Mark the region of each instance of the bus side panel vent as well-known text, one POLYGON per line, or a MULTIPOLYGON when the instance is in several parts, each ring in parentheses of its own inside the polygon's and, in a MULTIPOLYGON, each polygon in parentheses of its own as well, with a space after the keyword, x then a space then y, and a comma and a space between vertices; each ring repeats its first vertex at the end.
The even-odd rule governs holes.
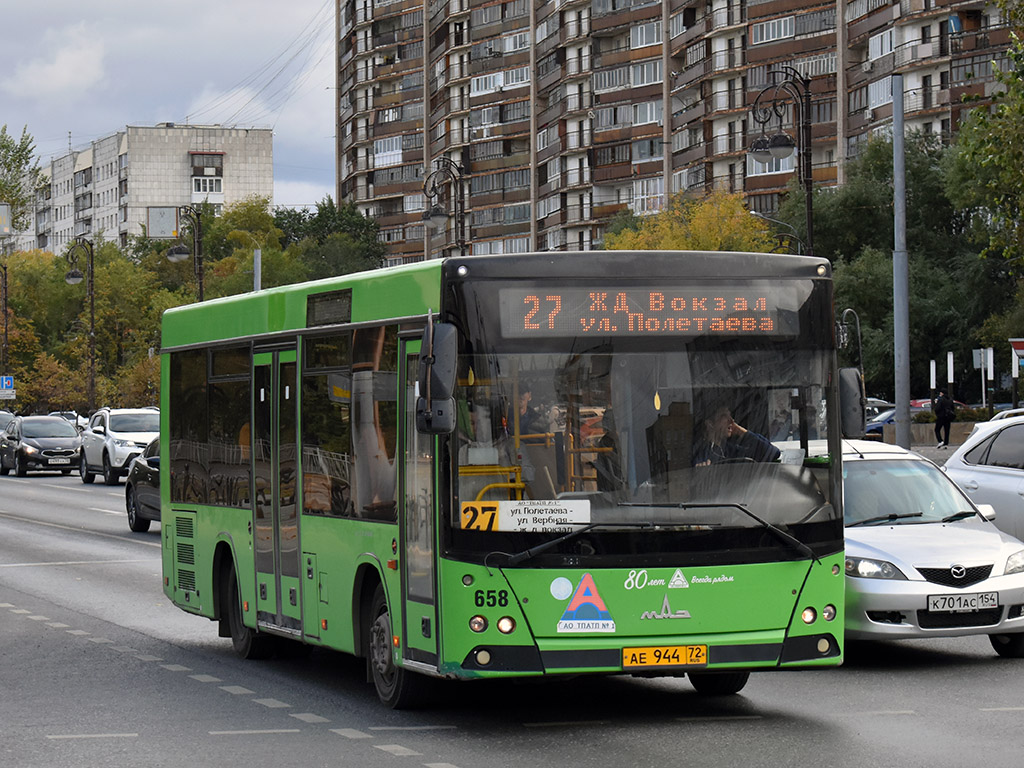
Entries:
POLYGON ((179 597, 190 603, 196 595, 195 546, 194 542, 196 523, 196 517, 194 513, 176 513, 174 519, 174 529, 175 533, 174 544, 174 566, 176 578, 176 591, 179 597))

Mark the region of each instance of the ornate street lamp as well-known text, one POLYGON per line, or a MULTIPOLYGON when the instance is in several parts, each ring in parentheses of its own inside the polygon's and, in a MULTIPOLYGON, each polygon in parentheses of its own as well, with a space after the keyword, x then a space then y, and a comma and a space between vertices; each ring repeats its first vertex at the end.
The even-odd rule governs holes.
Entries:
POLYGON ((799 179, 804 186, 806 217, 806 254, 813 256, 813 181, 811 157, 810 79, 787 64, 768 71, 767 75, 771 83, 759 92, 751 108, 752 117, 761 128, 761 135, 753 140, 749 152, 756 161, 764 163, 790 156, 794 149, 798 149, 798 159, 799 179), (795 140, 781 129, 788 99, 792 99, 796 112, 799 129, 795 140), (778 130, 769 137, 765 128, 774 118, 778 123, 778 130))
POLYGON ((2 348, 2 360, 0 360, 0 372, 7 374, 8 372, 8 276, 6 264, 0 264, 0 270, 2 270, 2 302, 2 311, 4 323, 3 341, 2 348))
MULTIPOLYGON (((197 293, 199 302, 204 301, 204 274, 202 250, 202 230, 201 213, 199 209, 190 205, 178 207, 179 217, 186 219, 189 223, 193 239, 194 269, 198 288, 197 293)), ((189 248, 183 244, 179 243, 168 249, 166 255, 169 260, 175 263, 181 262, 188 258, 189 248)))
POLYGON ((84 250, 88 258, 87 267, 87 296, 89 303, 89 367, 88 390, 88 408, 90 413, 95 409, 95 301, 94 282, 94 245, 82 236, 77 236, 66 256, 70 268, 65 277, 66 284, 76 285, 82 282, 84 278, 83 274, 78 267, 78 252, 84 250))
POLYGON ((434 160, 435 169, 427 175, 423 185, 423 190, 426 197, 427 207, 422 217, 423 221, 437 229, 445 228, 450 217, 447 211, 440 203, 442 191, 441 187, 444 182, 450 183, 453 189, 455 241, 460 250, 460 255, 465 256, 467 250, 464 175, 464 167, 447 157, 439 157, 434 160))

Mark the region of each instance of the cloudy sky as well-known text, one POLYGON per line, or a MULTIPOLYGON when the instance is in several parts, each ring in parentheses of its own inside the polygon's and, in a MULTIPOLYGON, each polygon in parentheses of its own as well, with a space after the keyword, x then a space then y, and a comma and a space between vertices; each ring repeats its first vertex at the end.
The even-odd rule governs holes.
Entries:
POLYGON ((311 205, 334 193, 333 99, 334 0, 13 0, 0 0, 0 121, 16 139, 27 125, 42 165, 72 149, 85 149, 89 142, 132 125, 153 125, 160 122, 268 127, 274 130, 275 205, 311 205))

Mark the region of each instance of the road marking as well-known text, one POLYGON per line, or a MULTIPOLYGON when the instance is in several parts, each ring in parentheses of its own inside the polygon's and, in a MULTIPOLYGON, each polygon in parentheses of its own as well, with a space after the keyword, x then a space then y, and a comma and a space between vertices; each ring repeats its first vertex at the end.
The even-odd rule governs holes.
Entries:
POLYGON ((126 646, 113 646, 111 649, 116 651, 134 654, 139 653, 139 650, 126 646))
POLYGON ((31 615, 27 617, 31 620, 38 621, 49 621, 49 618, 44 616, 38 615, 31 615))
POLYGON ((290 705, 274 698, 260 698, 258 699, 253 699, 254 702, 269 708, 290 708, 290 705))
POLYGON ((891 711, 885 710, 881 710, 877 711, 873 711, 851 712, 850 715, 879 716, 904 715, 913 715, 918 714, 913 710, 895 710, 891 711))
POLYGON ((980 708, 979 712, 980 711, 987 712, 1011 712, 1024 711, 1024 707, 997 707, 995 708, 980 708))
POLYGON ((198 674, 194 675, 189 675, 190 678, 203 683, 222 682, 222 679, 210 675, 202 674, 198 674))
POLYGON ((20 615, 29 614, 31 613, 31 611, 24 609, 15 609, 17 608, 9 610, 11 613, 20 615))
POLYGON ((64 623, 58 622, 47 623, 49 627, 56 628, 67 628, 71 626, 64 623))
POLYGON ((372 738, 370 734, 365 733, 355 729, 343 728, 329 730, 332 732, 350 739, 355 739, 372 738))
POLYGON ((417 756, 423 754, 399 745, 373 745, 376 748, 396 756, 417 756))
POLYGON ((459 768, 453 764, 447 763, 427 763, 429 764, 424 764, 425 768, 459 768))
MULTIPOLYGON (((32 567, 51 566, 69 566, 84 565, 107 564, 151 563, 160 562, 160 558, 148 558, 144 559, 112 560, 82 561, 65 561, 22 563, 16 563, 0 564, 0 568, 32 567)), ((30 613, 30 611, 12 611, 16 613, 30 613)))
POLYGON ((163 661, 162 657, 158 657, 153 655, 145 654, 134 655, 136 659, 145 662, 150 662, 163 661))
POLYGON ((88 640, 98 644, 102 644, 113 643, 114 641, 110 639, 101 637, 89 637, 88 640))
POLYGON ((91 511, 95 511, 104 513, 112 515, 126 515, 126 511, 117 511, 109 510, 104 508, 88 507, 87 509, 91 511))
POLYGON ((16 607, 12 604, 8 603, 0 603, 0 608, 11 608, 16 607))
POLYGON ((327 718, 311 713, 293 713, 289 716, 307 723, 325 723, 330 721, 327 718))
POLYGON ((228 685, 226 686, 220 686, 221 689, 233 695, 249 695, 254 694, 254 691, 241 686, 233 685, 228 685))
POLYGON ((161 664, 160 666, 165 669, 174 672, 180 672, 191 671, 191 668, 184 666, 176 664, 161 664))
POLYGON ((92 634, 87 631, 81 630, 67 630, 67 633, 77 636, 82 636, 92 634))
POLYGON ((220 731, 209 731, 209 735, 255 735, 280 734, 301 733, 301 729, 264 729, 262 730, 242 730, 220 731))
POLYGON ((54 740, 71 739, 90 739, 113 738, 136 738, 140 735, 137 733, 105 733, 103 734, 69 734, 47 735, 46 738, 54 740))
POLYGON ((382 726, 370 727, 369 730, 374 731, 417 731, 440 730, 457 729, 457 726, 451 725, 427 725, 423 726, 382 726))
POLYGON ((70 531, 79 534, 87 534, 98 537, 111 539, 122 542, 129 541, 144 546, 159 548, 162 546, 160 542, 153 542, 141 541, 136 537, 128 535, 116 535, 95 531, 91 531, 83 527, 78 527, 70 526, 54 523, 45 522, 34 519, 12 514, 4 511, 0 511, 0 517, 6 518, 11 520, 70 531))
POLYGON ((599 721, 559 721, 532 723, 523 723, 523 727, 560 727, 573 726, 571 727, 582 726, 607 725, 610 721, 597 720, 599 721))
POLYGON ((697 723, 702 722, 741 721, 746 720, 759 720, 764 718, 760 715, 738 715, 734 716, 719 716, 697 717, 686 717, 674 718, 679 722, 693 722, 697 723))

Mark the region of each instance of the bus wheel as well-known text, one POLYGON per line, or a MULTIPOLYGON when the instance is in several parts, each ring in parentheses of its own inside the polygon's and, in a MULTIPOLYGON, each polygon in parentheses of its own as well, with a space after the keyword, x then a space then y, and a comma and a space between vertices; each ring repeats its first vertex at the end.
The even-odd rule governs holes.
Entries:
POLYGON ((368 662, 377 694, 383 703, 392 709, 404 709, 414 707, 422 698, 426 682, 425 678, 395 665, 393 659, 391 622, 383 587, 378 584, 372 599, 370 621, 366 646, 368 650, 368 662))
POLYGON ((227 586, 228 596, 226 608, 228 612, 228 621, 233 648, 236 654, 244 659, 262 659, 270 657, 273 652, 273 637, 259 633, 245 625, 242 616, 241 603, 236 573, 233 563, 228 571, 228 582, 227 586))
POLYGON ((702 695, 731 695, 740 691, 747 684, 750 672, 689 672, 688 676, 693 687, 702 695))

